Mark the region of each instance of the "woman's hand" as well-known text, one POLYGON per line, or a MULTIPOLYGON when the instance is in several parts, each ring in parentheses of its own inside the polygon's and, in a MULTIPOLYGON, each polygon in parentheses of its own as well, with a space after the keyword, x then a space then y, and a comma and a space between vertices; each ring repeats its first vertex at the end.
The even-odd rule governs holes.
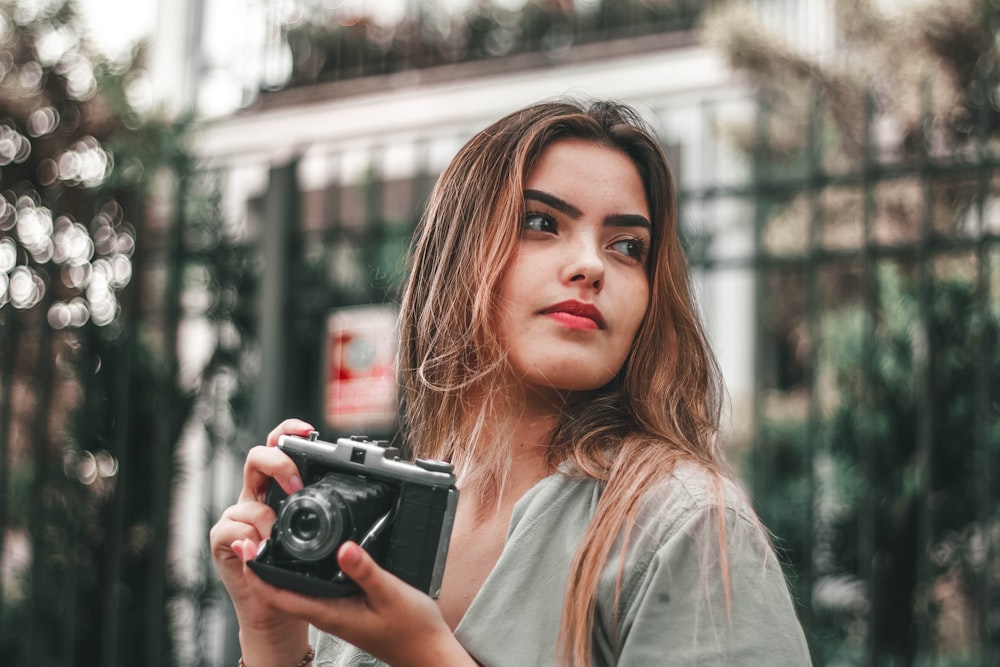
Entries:
POLYGON ((270 535, 276 514, 264 501, 269 486, 273 478, 288 493, 294 493, 303 487, 295 463, 276 447, 279 437, 288 434, 307 436, 314 428, 302 420, 290 419, 282 423, 268 435, 266 446, 253 447, 248 454, 244 468, 243 483, 238 502, 225 511, 209 534, 213 558, 221 579, 233 603, 240 626, 240 638, 247 664, 281 664, 293 655, 289 664, 294 664, 305 653, 307 625, 302 621, 272 607, 256 597, 250 579, 257 577, 247 572, 243 562, 256 556, 257 545, 270 535))
MULTIPOLYGON (((345 542, 339 549, 337 555, 341 569, 361 588, 361 592, 350 597, 334 598, 309 597, 271 586, 248 571, 243 575, 252 582, 248 589, 252 595, 272 608, 309 622, 316 627, 343 639, 395 667, 442 666, 472 666, 476 664, 459 643, 446 623, 436 603, 430 597, 379 567, 368 553, 354 542, 345 542)), ((243 561, 252 559, 253 553, 248 544, 239 551, 248 557, 243 561)))

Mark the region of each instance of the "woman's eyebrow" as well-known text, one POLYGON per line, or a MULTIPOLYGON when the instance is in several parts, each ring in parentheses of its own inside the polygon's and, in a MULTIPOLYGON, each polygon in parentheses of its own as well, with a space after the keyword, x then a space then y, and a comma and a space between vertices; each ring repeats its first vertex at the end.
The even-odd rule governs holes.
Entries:
MULTIPOLYGON (((537 201, 575 219, 582 217, 583 213, 579 208, 552 194, 538 190, 528 189, 523 192, 524 199, 537 201)), ((644 216, 637 214, 615 214, 607 217, 604 221, 605 226, 624 227, 639 227, 651 229, 651 224, 644 216)))
POLYGON ((573 218, 580 218, 583 214, 581 210, 575 206, 556 196, 539 190, 528 189, 523 192, 525 200, 529 199, 534 200, 549 206, 573 218))
POLYGON ((604 223, 605 226, 620 227, 639 227, 651 230, 651 223, 644 216, 637 214, 615 214, 605 218, 604 223))

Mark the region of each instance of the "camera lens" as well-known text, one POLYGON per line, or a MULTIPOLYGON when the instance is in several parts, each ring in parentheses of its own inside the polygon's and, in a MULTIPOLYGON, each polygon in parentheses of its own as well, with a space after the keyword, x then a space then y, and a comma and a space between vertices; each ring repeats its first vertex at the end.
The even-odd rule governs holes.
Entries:
POLYGON ((353 530, 351 512, 333 486, 322 482, 293 494, 284 504, 277 519, 278 539, 291 557, 305 561, 316 561, 328 557, 345 538, 351 535, 353 530))
POLYGON ((305 542, 315 540, 321 529, 321 521, 319 515, 313 510, 306 508, 295 514, 291 519, 290 532, 296 539, 305 542))

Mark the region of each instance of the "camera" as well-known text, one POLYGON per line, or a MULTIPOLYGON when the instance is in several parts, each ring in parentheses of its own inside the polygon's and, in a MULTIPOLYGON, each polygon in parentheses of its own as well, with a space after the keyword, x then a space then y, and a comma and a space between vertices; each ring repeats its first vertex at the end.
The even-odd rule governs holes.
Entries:
POLYGON ((358 586, 341 572, 337 562, 337 549, 351 539, 367 550, 381 567, 434 598, 439 594, 459 494, 450 462, 417 458, 411 462, 401 460, 398 448, 360 436, 341 438, 334 443, 320 441, 315 431, 306 438, 290 435, 280 436, 278 447, 295 462, 305 488, 288 496, 273 480, 264 501, 277 513, 270 537, 264 541, 249 566, 262 579, 276 586, 317 597, 342 597, 358 592, 358 586))

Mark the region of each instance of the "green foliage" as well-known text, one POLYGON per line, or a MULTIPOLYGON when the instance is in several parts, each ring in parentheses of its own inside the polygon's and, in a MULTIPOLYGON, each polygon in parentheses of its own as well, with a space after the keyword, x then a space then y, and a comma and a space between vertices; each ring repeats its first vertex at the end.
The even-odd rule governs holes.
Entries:
MULTIPOLYGON (((795 572, 811 574, 797 596, 813 600, 811 633, 830 642, 821 646, 819 664, 833 664, 845 645, 876 641, 879 658, 909 664, 917 657, 913 629, 922 627, 930 650, 947 659, 951 641, 941 621, 943 603, 972 623, 982 581, 996 579, 1000 564, 982 553, 1000 504, 990 491, 991 472, 1000 466, 1000 434, 995 406, 982 405, 983 380, 989 396, 1000 395, 1000 354, 995 345, 1000 326, 994 310, 983 308, 978 284, 962 276, 921 274, 887 264, 877 274, 877 307, 872 313, 857 305, 828 312, 823 318, 818 372, 827 379, 826 408, 814 423, 798 418, 767 422, 759 434, 759 462, 773 480, 758 501, 762 516, 786 547, 795 572), (943 601, 937 599, 946 585, 950 596, 943 601), (883 624, 875 629, 867 625, 873 617, 883 624), (811 524, 801 508, 812 507, 811 524)), ((986 648, 976 643, 961 650, 986 648)))

